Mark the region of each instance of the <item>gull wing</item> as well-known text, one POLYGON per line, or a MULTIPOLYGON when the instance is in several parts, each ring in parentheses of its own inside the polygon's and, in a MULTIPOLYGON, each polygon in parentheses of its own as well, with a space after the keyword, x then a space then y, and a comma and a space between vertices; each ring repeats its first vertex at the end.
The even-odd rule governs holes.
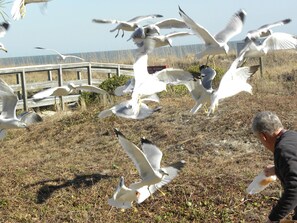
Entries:
POLYGON ((124 21, 114 20, 100 19, 93 19, 92 22, 97 23, 105 24, 109 24, 124 23, 122 22, 127 23, 124 21))
POLYGON ((77 90, 92 92, 100 94, 106 94, 108 93, 104 90, 98 87, 92 85, 82 84, 83 85, 75 86, 76 91, 77 90))
POLYGON ((154 172, 153 167, 152 167, 144 153, 134 144, 130 141, 117 129, 115 129, 115 132, 118 138, 119 142, 127 154, 131 159, 136 167, 142 179, 151 176, 149 175, 154 175, 154 172))
POLYGON ((6 36, 5 35, 10 26, 10 24, 6 22, 4 22, 0 24, 0 37, 6 36))
POLYGON ((182 36, 195 35, 193 33, 187 32, 174 32, 164 35, 168 38, 170 38, 182 36))
POLYGON ((124 177, 122 176, 118 185, 115 192, 114 193, 112 198, 108 199, 108 204, 115 207, 120 208, 124 208, 124 209, 133 207, 132 206, 132 202, 130 201, 122 201, 118 200, 119 197, 124 196, 130 192, 131 192, 131 189, 127 188, 124 184, 124 177))
POLYGON ((133 92, 133 90, 135 85, 135 81, 134 77, 130 79, 129 79, 126 84, 118 87, 114 90, 114 94, 117 96, 121 96, 125 94, 133 92))
POLYGON ((167 167, 163 168, 162 169, 169 175, 165 175, 162 179, 161 182, 153 185, 149 186, 149 188, 146 186, 142 187, 137 190, 139 193, 140 194, 137 200, 138 205, 139 204, 143 202, 145 200, 151 195, 163 186, 167 184, 173 180, 178 174, 181 169, 185 166, 185 161, 182 160, 182 161, 177 162, 167 167))
POLYGON ((181 69, 170 68, 166 68, 153 74, 153 76, 157 77, 160 81, 164 82, 167 84, 174 84, 172 85, 182 84, 186 81, 189 81, 194 80, 193 74, 187 71, 185 71, 181 69))
POLYGON ((156 170, 158 170, 160 169, 160 165, 163 154, 159 148, 149 140, 143 137, 141 139, 141 144, 142 150, 148 160, 153 168, 156 170))
POLYGON ((16 109, 16 105, 18 100, 17 96, 15 95, 13 90, 4 80, 0 79, 0 96, 2 100, 2 109, 1 116, 4 118, 16 118, 16 114, 15 113, 16 109))
POLYGON ((279 33, 274 33, 267 37, 262 44, 262 49, 263 47, 264 52, 269 53, 267 52, 278 50, 282 50, 297 49, 297 40, 293 35, 285 33, 283 33, 277 32, 279 33))
POLYGON ((149 15, 139 16, 133 18, 127 21, 131 23, 134 22, 132 23, 137 23, 141 21, 153 18, 159 18, 164 16, 157 14, 153 14, 149 15))
POLYGON ((11 14, 14 20, 18 20, 22 18, 24 16, 25 12, 24 0, 15 0, 13 3, 11 10, 11 14))
POLYGON ((179 28, 189 28, 186 23, 182 20, 181 20, 174 18, 168 18, 170 19, 166 19, 158 22, 153 25, 157 26, 162 29, 179 28))
POLYGON ((61 54, 61 53, 54 49, 52 49, 41 47, 35 47, 35 49, 46 50, 54 52, 58 54, 58 56, 59 54, 62 59, 63 57, 65 56, 61 54))
POLYGON ((74 58, 78 59, 82 61, 86 60, 82 58, 74 55, 64 55, 64 58, 74 58))
POLYGON ((240 10, 240 11, 233 15, 233 16, 227 25, 223 30, 216 34, 214 38, 219 42, 222 43, 226 43, 233 37, 238 34, 242 31, 243 25, 245 19, 246 13, 244 10, 240 10))
POLYGON ((179 13, 183 20, 187 25, 196 35, 204 40, 205 44, 217 44, 218 46, 218 43, 216 39, 202 26, 194 22, 179 6, 179 13))
POLYGON ((284 19, 270 24, 266 24, 262 26, 255 30, 252 30, 247 33, 247 38, 252 40, 260 37, 264 37, 271 34, 271 32, 269 32, 270 29, 275 27, 284 25, 292 21, 290 20, 292 19, 284 19))
POLYGON ((50 96, 54 94, 54 92, 60 87, 52 87, 54 88, 49 88, 45 90, 41 91, 37 93, 32 96, 33 100, 40 100, 50 96))

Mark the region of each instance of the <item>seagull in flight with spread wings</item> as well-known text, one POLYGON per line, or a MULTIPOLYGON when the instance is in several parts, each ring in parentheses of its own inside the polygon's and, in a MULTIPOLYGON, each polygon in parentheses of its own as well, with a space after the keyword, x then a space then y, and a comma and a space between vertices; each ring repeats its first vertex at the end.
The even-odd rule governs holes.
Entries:
POLYGON ((161 167, 160 165, 163 154, 159 148, 149 140, 145 138, 141 138, 141 150, 135 144, 130 141, 117 129, 114 130, 118 138, 119 142, 133 162, 137 169, 139 173, 142 180, 138 182, 130 184, 128 188, 124 185, 123 176, 116 191, 111 199, 108 200, 110 205, 122 208, 127 208, 131 207, 133 201, 135 201, 140 204, 156 191, 164 185, 169 183, 177 176, 179 171, 185 166, 185 162, 183 160, 166 167, 161 167))
POLYGON ((78 59, 82 61, 84 61, 84 59, 80 57, 73 55, 68 55, 62 54, 56 50, 55 49, 51 49, 40 47, 35 47, 35 49, 44 50, 46 50, 54 52, 58 55, 61 60, 64 60, 68 58, 73 58, 78 59))
POLYGON ((297 49, 297 38, 291 34, 279 32, 272 32, 272 28, 290 23, 292 19, 285 19, 273 23, 264 25, 255 30, 252 30, 247 33, 245 40, 245 44, 242 50, 240 51, 239 56, 243 61, 243 54, 245 58, 252 57, 260 57, 274 51, 284 50, 297 49))
POLYGON ((95 19, 91 20, 95 23, 107 24, 105 23, 114 24, 119 24, 113 29, 109 31, 112 32, 113 32, 117 30, 117 33, 115 37, 117 37, 119 34, 120 30, 122 30, 122 38, 124 35, 124 31, 133 31, 137 28, 139 27, 139 23, 142 21, 149 19, 163 17, 162 15, 156 14, 150 14, 152 15, 138 16, 133 18, 127 21, 113 20, 99 19, 95 19))
POLYGON ((233 16, 225 28, 218 33, 214 36, 209 33, 207 29, 202 26, 198 24, 193 20, 179 7, 179 13, 183 20, 194 33, 200 38, 202 38, 205 43, 205 49, 196 55, 198 59, 199 59, 206 55, 214 55, 223 53, 228 54, 229 50, 228 41, 233 37, 238 34, 242 31, 243 25, 245 19, 246 13, 244 10, 240 10, 236 13, 233 16))

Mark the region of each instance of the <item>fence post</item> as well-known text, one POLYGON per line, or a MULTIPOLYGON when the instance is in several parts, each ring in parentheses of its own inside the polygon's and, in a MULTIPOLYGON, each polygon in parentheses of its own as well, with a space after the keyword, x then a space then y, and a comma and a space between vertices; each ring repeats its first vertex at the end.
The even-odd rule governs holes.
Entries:
POLYGON ((81 80, 81 71, 77 71, 77 79, 80 80, 81 80))
MULTIPOLYGON (((19 84, 21 83, 21 80, 20 73, 16 73, 16 83, 19 84)), ((18 98, 21 98, 21 92, 19 91, 17 91, 18 98)))
MULTIPOLYGON (((58 71, 58 85, 61 86, 63 85, 63 76, 62 65, 60 65, 58 71)), ((64 110, 64 107, 63 96, 58 97, 60 98, 60 102, 62 111, 64 110)))
POLYGON ((26 82, 25 71, 23 70, 21 74, 21 79, 22 91, 23 107, 24 111, 27 111, 28 110, 27 101, 27 97, 26 82))
POLYGON ((262 57, 259 57, 259 59, 260 71, 261 77, 263 77, 263 64, 262 57))
POLYGON ((52 71, 50 69, 48 72, 48 81, 52 81, 52 71))
POLYGON ((91 85, 92 85, 92 67, 90 62, 87 68, 88 76, 88 84, 91 85))
POLYGON ((120 70, 121 70, 119 63, 117 66, 116 73, 117 76, 120 76, 121 74, 120 70))

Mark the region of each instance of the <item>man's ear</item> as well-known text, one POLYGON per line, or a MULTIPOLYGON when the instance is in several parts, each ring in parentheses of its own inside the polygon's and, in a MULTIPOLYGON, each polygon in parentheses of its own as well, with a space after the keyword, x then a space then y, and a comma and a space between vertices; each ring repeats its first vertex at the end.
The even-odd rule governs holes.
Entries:
POLYGON ((260 136, 265 142, 267 139, 267 137, 265 133, 261 132, 260 135, 260 136))

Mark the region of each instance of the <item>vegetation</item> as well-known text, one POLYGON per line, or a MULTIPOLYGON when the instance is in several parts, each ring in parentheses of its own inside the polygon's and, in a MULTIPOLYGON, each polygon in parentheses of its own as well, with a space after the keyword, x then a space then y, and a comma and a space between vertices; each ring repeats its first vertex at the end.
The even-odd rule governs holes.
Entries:
MULTIPOLYGON (((250 122, 256 112, 262 110, 272 110, 278 114, 287 129, 297 129, 296 112, 297 103, 296 96, 296 88, 297 74, 295 64, 296 54, 287 55, 273 55, 264 59, 265 68, 263 75, 257 72, 251 80, 253 95, 243 93, 221 102, 217 112, 211 117, 207 117, 202 109, 192 117, 188 112, 195 103, 189 94, 160 94, 162 110, 143 120, 130 120, 112 116, 104 119, 98 119, 97 114, 103 109, 110 107, 123 99, 119 97, 114 97, 115 102, 104 104, 92 103, 87 106, 88 110, 76 110, 72 112, 59 112, 50 117, 45 110, 42 115, 45 121, 30 127, 31 131, 20 129, 8 130, 8 137, 1 142, 0 169, 0 210, 1 222, 223 222, 264 222, 271 208, 278 198, 281 188, 278 180, 262 192, 255 195, 247 195, 245 189, 252 180, 264 166, 273 162, 272 154, 266 151, 250 131, 250 122), (174 180, 160 189, 165 193, 165 197, 158 191, 140 205, 135 204, 134 208, 123 211, 109 206, 106 200, 113 195, 121 176, 125 177, 127 185, 138 180, 138 174, 133 164, 118 142, 112 128, 118 128, 135 144, 140 145, 140 137, 144 136, 154 142, 163 152, 162 167, 181 159, 186 161, 186 166, 174 180)), ((231 63, 220 58, 216 60, 216 67, 226 70, 231 63)), ((107 90, 115 86, 115 83, 107 83, 99 86, 107 90)), ((249 60, 249 65, 258 61, 249 60)))

